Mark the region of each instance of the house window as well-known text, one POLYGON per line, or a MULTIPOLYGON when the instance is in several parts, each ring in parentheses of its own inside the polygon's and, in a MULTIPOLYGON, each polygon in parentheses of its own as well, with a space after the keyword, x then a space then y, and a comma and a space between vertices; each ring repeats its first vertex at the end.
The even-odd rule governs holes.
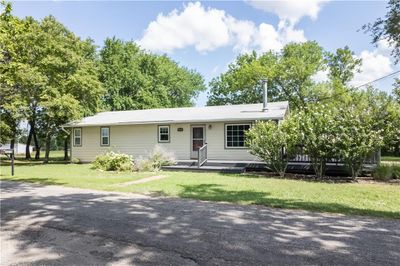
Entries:
POLYGON ((225 124, 226 135, 225 133, 226 139, 226 148, 244 148, 245 146, 245 132, 250 128, 250 124, 227 124, 226 126, 225 124))
POLYGON ((73 142, 74 146, 81 146, 82 144, 82 129, 80 128, 74 128, 73 131, 73 142))
POLYGON ((168 126, 158 126, 158 142, 163 143, 170 142, 170 127, 168 126))
POLYGON ((110 128, 108 127, 101 127, 101 146, 109 146, 110 144, 110 128))

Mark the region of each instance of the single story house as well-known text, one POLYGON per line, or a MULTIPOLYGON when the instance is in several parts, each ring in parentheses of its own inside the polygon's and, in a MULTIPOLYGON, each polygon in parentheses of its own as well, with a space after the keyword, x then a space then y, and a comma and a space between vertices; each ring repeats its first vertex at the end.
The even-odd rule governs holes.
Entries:
POLYGON ((198 158, 198 150, 207 143, 207 156, 209 160, 252 161, 258 159, 249 153, 245 145, 245 132, 255 121, 264 120, 272 120, 276 121, 283 120, 288 111, 288 101, 265 103, 217 106, 172 108, 124 111, 101 112, 93 116, 86 117, 79 121, 74 121, 62 126, 71 130, 71 157, 76 158, 83 162, 88 162, 94 160, 96 156, 110 150, 132 155, 136 158, 145 156, 152 151, 155 145, 159 145, 174 153, 177 160, 189 160, 198 158))

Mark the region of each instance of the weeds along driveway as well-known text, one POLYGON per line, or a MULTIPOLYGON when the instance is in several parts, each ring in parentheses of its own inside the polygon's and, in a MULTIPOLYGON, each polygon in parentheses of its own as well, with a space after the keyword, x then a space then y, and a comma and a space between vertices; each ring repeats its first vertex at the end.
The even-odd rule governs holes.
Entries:
POLYGON ((43 264, 55 264, 102 265, 107 264, 200 265, 227 264, 233 265, 266 264, 321 264, 396 265, 400 260, 400 220, 316 213, 304 211, 276 209, 256 206, 244 206, 173 198, 155 197, 133 194, 112 193, 55 186, 44 186, 18 182, 0 181, 1 187, 1 265, 26 263, 43 264))

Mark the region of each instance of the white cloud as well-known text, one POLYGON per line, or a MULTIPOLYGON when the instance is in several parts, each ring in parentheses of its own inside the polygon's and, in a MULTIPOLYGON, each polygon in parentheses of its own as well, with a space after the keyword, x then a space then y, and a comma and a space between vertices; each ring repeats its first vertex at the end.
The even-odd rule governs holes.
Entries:
POLYGON ((325 82, 329 80, 328 76, 329 72, 328 70, 322 70, 320 71, 319 71, 315 74, 314 74, 312 78, 314 80, 312 81, 319 82, 325 82))
POLYGON ((169 53, 175 50, 193 46, 198 52, 206 52, 230 45, 235 50, 241 52, 246 52, 254 49, 261 52, 272 50, 276 51, 280 49, 288 42, 301 42, 306 41, 303 30, 299 30, 294 28, 293 24, 283 22, 279 24, 278 28, 266 23, 262 23, 257 26, 253 22, 245 20, 239 20, 225 13, 225 11, 213 8, 206 8, 199 2, 194 3, 190 3, 184 7, 182 11, 174 10, 167 15, 159 14, 156 20, 150 23, 145 31, 143 36, 138 42, 143 48, 151 50, 155 52, 165 52, 169 53))
POLYGON ((383 42, 379 42, 377 48, 372 51, 365 50, 361 52, 361 53, 358 57, 362 59, 361 72, 355 74, 354 78, 351 83, 354 86, 358 86, 379 78, 386 75, 391 73, 393 70, 392 64, 389 53, 390 53, 390 48, 387 43, 383 42))
POLYGON ((278 1, 274 0, 247 0, 248 3, 255 8, 268 12, 274 13, 279 16, 281 20, 289 21, 293 25, 299 21, 302 17, 307 16, 314 20, 316 19, 320 10, 324 3, 328 2, 328 0, 282 0, 278 1))
POLYGON ((175 10, 167 15, 159 14, 156 21, 151 22, 147 28, 143 37, 138 43, 145 48, 155 51, 170 52, 175 49, 178 49, 193 45, 200 52, 213 50, 218 47, 227 45, 230 40, 229 30, 226 24, 226 16, 224 11, 215 9, 204 9, 199 2, 195 3, 189 3, 181 13, 175 10))

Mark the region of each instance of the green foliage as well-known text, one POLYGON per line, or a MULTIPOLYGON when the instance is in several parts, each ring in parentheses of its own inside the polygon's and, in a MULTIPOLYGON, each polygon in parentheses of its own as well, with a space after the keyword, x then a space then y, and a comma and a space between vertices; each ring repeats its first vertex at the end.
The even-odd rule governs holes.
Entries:
POLYGON ((98 169, 108 171, 132 171, 133 169, 133 157, 130 155, 120 153, 116 153, 111 151, 97 156, 94 161, 92 165, 94 169, 98 169))
MULTIPOLYGON (((274 74, 273 72, 278 59, 277 55, 271 52, 259 56, 254 52, 251 53, 240 55, 236 58, 235 62, 230 64, 226 73, 223 73, 218 77, 212 79, 209 85, 211 89, 209 93, 208 101, 207 105, 243 104, 248 103, 257 103, 262 101, 262 89, 260 85, 260 80, 268 77, 272 78, 274 74)), ((268 99, 274 101, 284 99, 275 84, 270 83, 268 90, 268 99)))
POLYGON ((196 72, 180 66, 175 62, 166 56, 160 56, 143 51, 133 42, 124 42, 118 39, 114 38, 106 40, 104 46, 100 52, 100 79, 103 83, 106 90, 105 100, 106 108, 114 110, 144 109, 162 107, 171 107, 192 106, 192 100, 197 96, 199 92, 205 90, 203 78, 196 72))
POLYGON ((209 84, 210 88, 208 105, 238 104, 245 103, 256 103, 262 101, 262 89, 259 83, 260 79, 268 79, 268 85, 269 99, 274 101, 279 100, 289 100, 292 108, 297 108, 304 105, 308 101, 312 100, 312 92, 311 88, 315 86, 312 76, 326 67, 322 48, 315 42, 307 42, 303 43, 291 43, 285 46, 280 53, 268 52, 259 56, 255 52, 238 56, 235 62, 230 65, 228 71, 213 79, 209 84))
POLYGON ((395 83, 393 85, 393 95, 396 101, 400 104, 400 78, 396 78, 395 81, 395 83))
POLYGON ((381 164, 374 170, 373 177, 375 180, 384 181, 388 181, 392 179, 400 179, 400 165, 392 164, 381 164))
POLYGON ((400 165, 396 164, 392 164, 393 179, 400 179, 400 165))
POLYGON ((175 155, 171 152, 169 152, 162 147, 158 145, 156 145, 153 150, 149 155, 147 158, 136 161, 135 166, 136 170, 141 171, 158 171, 164 166, 172 165, 176 164, 176 162, 175 155))
POLYGON ((344 108, 339 108, 339 115, 334 117, 336 125, 335 136, 335 149, 338 157, 344 160, 346 165, 349 169, 354 179, 358 176, 362 169, 364 162, 369 156, 383 145, 383 139, 382 130, 376 128, 376 119, 371 108, 365 108, 361 109, 360 106, 351 105, 344 108))
POLYGON ((29 17, 21 19, 11 14, 11 7, 7 5, 7 12, 0 17, 0 46, 2 50, 0 69, 1 106, 0 113, 1 117, 13 132, 13 137, 18 136, 17 126, 21 120, 28 120, 42 140, 46 142, 46 158, 48 158, 49 147, 51 138, 60 131, 59 126, 73 119, 96 112, 101 108, 101 98, 103 91, 101 84, 98 79, 97 69, 95 60, 96 56, 95 47, 91 40, 82 40, 66 28, 53 17, 49 16, 39 21, 29 17))
POLYGON ((213 79, 209 84, 211 89, 209 95, 208 105, 238 104, 247 103, 257 103, 262 101, 262 89, 260 85, 260 79, 268 79, 268 97, 270 101, 285 100, 289 101, 292 109, 297 109, 305 106, 306 103, 318 101, 348 92, 345 87, 359 69, 361 62, 348 47, 337 49, 335 53, 324 52, 322 48, 315 42, 307 42, 305 43, 293 43, 286 45, 280 53, 275 53, 271 51, 258 56, 255 52, 238 56, 235 62, 229 65, 228 71, 213 79), (328 69, 330 80, 328 83, 321 83, 315 82, 313 78, 318 72, 328 69))
POLYGON ((327 160, 336 157, 335 150, 336 139, 334 135, 337 124, 334 118, 336 110, 324 104, 316 103, 317 104, 310 105, 293 115, 293 119, 299 121, 300 141, 304 148, 304 152, 309 155, 316 175, 318 178, 322 178, 325 174, 327 160))
POLYGON ((387 40, 393 48, 392 54, 396 59, 396 63, 398 63, 400 59, 400 6, 400 0, 389 0, 387 8, 388 8, 388 11, 384 18, 378 18, 374 23, 370 23, 362 27, 365 31, 370 33, 373 39, 372 42, 375 44, 382 40, 387 40))
POLYGON ((374 118, 374 130, 380 130, 383 137, 383 152, 390 154, 400 154, 400 103, 396 102, 393 98, 386 93, 381 91, 368 88, 367 90, 353 93, 352 92, 350 100, 359 106, 359 110, 368 110, 374 118))
POLYGON ((263 122, 265 121, 258 122, 253 126, 249 130, 246 134, 246 144, 250 151, 250 153, 258 157, 268 164, 270 167, 282 177, 285 175, 286 170, 289 160, 296 154, 298 141, 298 137, 297 122, 289 118, 279 123, 271 121, 263 122))
POLYGON ((360 72, 360 67, 362 63, 362 60, 355 57, 353 52, 349 49, 348 45, 343 48, 336 49, 336 53, 332 53, 328 52, 326 54, 329 73, 329 76, 332 82, 339 82, 343 85, 347 85, 353 79, 355 72, 360 72))

